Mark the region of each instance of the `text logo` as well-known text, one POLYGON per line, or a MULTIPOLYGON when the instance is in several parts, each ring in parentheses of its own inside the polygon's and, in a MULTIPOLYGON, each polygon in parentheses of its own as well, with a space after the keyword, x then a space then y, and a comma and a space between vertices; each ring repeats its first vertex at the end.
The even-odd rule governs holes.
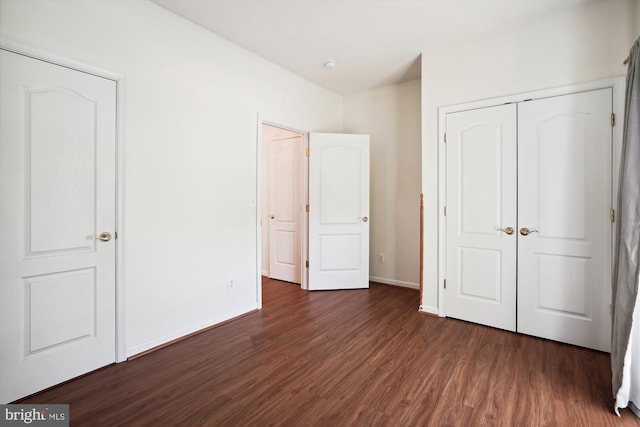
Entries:
POLYGON ((0 427, 9 426, 67 427, 69 427, 69 405, 65 404, 37 405, 21 404, 9 404, 5 405, 0 405, 0 427))

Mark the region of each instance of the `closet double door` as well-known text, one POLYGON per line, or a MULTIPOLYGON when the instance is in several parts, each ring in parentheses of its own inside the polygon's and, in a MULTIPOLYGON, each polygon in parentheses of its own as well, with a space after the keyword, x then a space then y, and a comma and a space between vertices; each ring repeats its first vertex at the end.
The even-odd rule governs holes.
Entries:
POLYGON ((447 316, 508 330, 604 351, 610 351, 610 315, 612 226, 610 215, 612 200, 612 130, 611 126, 612 90, 608 88, 579 93, 452 113, 446 115, 446 210, 445 299, 447 316))

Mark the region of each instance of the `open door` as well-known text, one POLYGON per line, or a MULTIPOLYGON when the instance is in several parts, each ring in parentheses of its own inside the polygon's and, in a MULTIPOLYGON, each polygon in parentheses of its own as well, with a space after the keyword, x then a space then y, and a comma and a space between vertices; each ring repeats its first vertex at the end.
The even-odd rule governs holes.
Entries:
POLYGON ((369 135, 311 133, 309 140, 309 290, 353 289, 369 288, 369 135))

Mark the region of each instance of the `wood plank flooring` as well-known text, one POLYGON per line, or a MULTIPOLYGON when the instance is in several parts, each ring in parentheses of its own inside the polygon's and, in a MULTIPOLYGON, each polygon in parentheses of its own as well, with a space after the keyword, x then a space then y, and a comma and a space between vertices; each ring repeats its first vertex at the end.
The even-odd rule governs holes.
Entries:
POLYGON ((618 418, 612 411, 609 358, 607 354, 458 321, 431 317, 417 312, 418 292, 373 283, 369 290, 304 292, 295 285, 265 279, 263 283, 264 309, 129 362, 113 365, 26 399, 20 403, 70 403, 71 426, 424 426, 640 426, 640 421, 627 410, 618 418))

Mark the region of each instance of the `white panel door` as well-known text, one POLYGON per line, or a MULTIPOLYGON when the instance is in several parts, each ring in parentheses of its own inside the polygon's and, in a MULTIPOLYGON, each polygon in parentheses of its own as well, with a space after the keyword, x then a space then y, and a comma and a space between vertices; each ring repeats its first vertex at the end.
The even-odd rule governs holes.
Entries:
POLYGON ((269 246, 269 274, 271 278, 300 284, 301 278, 300 217, 301 207, 300 194, 301 178, 302 136, 292 138, 269 140, 269 246))
POLYGON ((612 149, 610 119, 612 100, 611 88, 532 101, 519 104, 518 203, 518 331, 524 333, 610 352, 611 248, 611 224, 609 217, 611 202, 611 155, 612 149))
POLYGON ((94 236, 115 231, 115 142, 116 82, 6 51, 0 51, 0 403, 12 401, 108 364, 115 361, 115 241, 92 240, 94 236))
POLYGON ((516 147, 515 104, 494 107, 448 114, 446 120, 447 195, 446 206, 446 312, 448 316, 512 331, 516 329, 516 208, 516 147))
POLYGON ((369 135, 326 134, 311 133, 309 143, 310 147, 309 170, 309 290, 369 288, 369 135))

